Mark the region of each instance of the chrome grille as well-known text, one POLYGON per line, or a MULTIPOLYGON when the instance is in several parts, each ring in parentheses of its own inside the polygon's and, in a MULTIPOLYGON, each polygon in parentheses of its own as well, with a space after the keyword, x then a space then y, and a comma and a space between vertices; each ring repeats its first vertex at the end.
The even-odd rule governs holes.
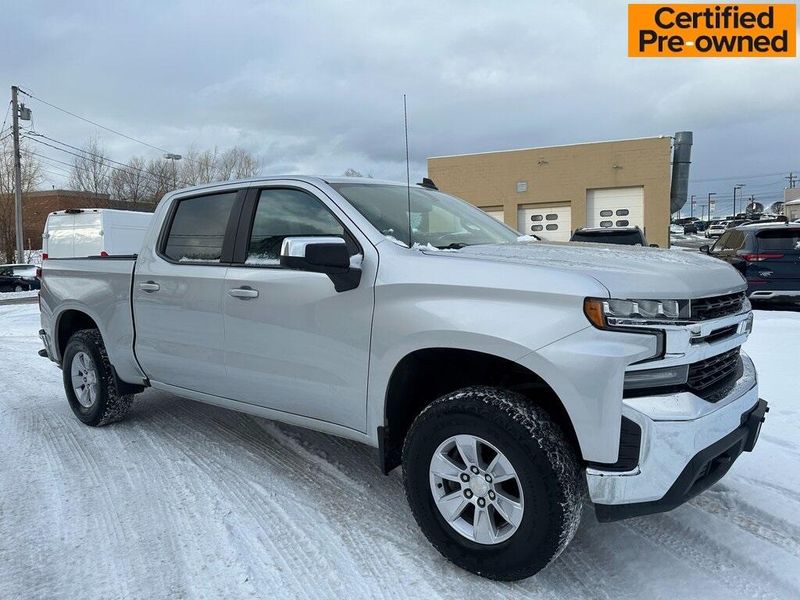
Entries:
POLYGON ((707 320, 737 314, 741 309, 745 300, 745 292, 741 292, 731 294, 695 299, 691 300, 691 317, 695 320, 707 320))
POLYGON ((725 382, 737 374, 740 357, 740 348, 738 347, 729 351, 702 361, 699 361, 690 365, 688 375, 688 385, 694 392, 702 392, 714 386, 725 382))

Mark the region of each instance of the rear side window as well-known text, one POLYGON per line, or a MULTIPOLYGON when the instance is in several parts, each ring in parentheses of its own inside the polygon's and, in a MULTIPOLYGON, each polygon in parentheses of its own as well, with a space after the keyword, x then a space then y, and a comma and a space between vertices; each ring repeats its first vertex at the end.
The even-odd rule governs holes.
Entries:
POLYGON ((763 231, 757 234, 758 244, 759 251, 770 251, 774 250, 787 251, 800 251, 800 229, 787 229, 774 231, 772 230, 763 231))
POLYGON ((228 222, 236 196, 236 191, 227 193, 208 195, 180 200, 174 215, 163 253, 173 261, 189 263, 195 262, 206 263, 218 263, 221 258, 223 243, 228 222))
POLYGON ((745 235, 743 232, 736 230, 729 230, 720 239, 718 249, 723 250, 735 250, 739 249, 744 245, 745 235))
POLYGON ((261 191, 250 238, 246 263, 252 265, 278 265, 283 238, 293 236, 333 236, 346 238, 344 228, 324 204, 317 198, 303 191, 292 189, 267 189, 261 191))

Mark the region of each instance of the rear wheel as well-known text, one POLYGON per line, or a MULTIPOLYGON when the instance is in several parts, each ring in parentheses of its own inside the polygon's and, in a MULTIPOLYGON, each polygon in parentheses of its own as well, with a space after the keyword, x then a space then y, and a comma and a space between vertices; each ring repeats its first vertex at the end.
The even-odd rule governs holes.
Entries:
POLYGON ((403 453, 403 466, 407 497, 417 522, 431 543, 448 559, 465 569, 493 579, 516 580, 533 575, 557 557, 573 537, 580 520, 583 490, 577 456, 561 431, 545 412, 523 396, 507 390, 485 387, 471 387, 449 394, 435 401, 418 416, 406 438, 403 453))
POLYGON ((18 293, 24 291, 23 287, 19 284, 16 284, 13 291, 18 293))
POLYGON ((65 391, 70 405, 75 415, 85 424, 93 426, 102 426, 122 419, 127 413, 133 401, 133 394, 121 394, 100 333, 95 329, 77 331, 69 340, 63 356, 62 366, 65 391))

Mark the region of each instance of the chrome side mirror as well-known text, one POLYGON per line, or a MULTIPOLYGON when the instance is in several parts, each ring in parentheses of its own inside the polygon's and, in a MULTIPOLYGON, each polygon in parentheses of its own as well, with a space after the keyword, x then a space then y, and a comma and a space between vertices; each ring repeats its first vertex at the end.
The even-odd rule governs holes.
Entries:
POLYGON ((286 268, 303 271, 328 274, 337 292, 346 291, 358 287, 361 275, 361 269, 355 266, 351 267, 350 255, 345 240, 339 237, 331 236, 310 236, 306 237, 285 237, 282 243, 280 255, 280 265, 286 268))

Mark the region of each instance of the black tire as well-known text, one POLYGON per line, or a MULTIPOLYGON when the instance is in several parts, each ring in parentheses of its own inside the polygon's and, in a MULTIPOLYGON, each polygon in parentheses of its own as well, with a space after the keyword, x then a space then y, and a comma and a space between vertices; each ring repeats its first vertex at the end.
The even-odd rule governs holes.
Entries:
POLYGON ((95 329, 79 330, 72 335, 67 344, 64 354, 62 364, 64 387, 71 408, 79 420, 90 426, 102 426, 119 421, 125 417, 133 401, 133 394, 121 394, 100 333, 95 329), (72 367, 74 359, 81 353, 88 354, 92 361, 97 377, 96 400, 88 407, 81 404, 72 383, 72 367))
POLYGON ((469 387, 446 395, 433 402, 415 420, 405 440, 402 459, 406 495, 416 520, 431 544, 445 557, 462 568, 491 579, 512 581, 528 577, 540 571, 559 555, 574 536, 580 522, 584 491, 579 464, 574 450, 562 432, 545 411, 518 393, 492 387, 469 387), (478 544, 458 533, 444 518, 437 507, 431 489, 429 470, 433 453, 448 438, 461 434, 469 434, 486 440, 508 458, 517 474, 524 497, 523 516, 517 529, 507 540, 491 545, 478 544))

